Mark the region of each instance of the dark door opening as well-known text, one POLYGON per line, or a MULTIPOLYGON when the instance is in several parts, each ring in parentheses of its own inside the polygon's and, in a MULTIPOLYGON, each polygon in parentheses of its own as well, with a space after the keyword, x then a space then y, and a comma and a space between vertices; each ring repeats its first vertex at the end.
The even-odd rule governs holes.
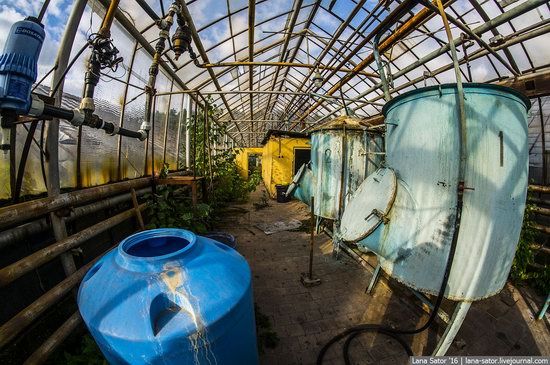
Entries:
POLYGON ((311 158, 311 149, 307 148, 295 148, 294 151, 294 171, 293 175, 297 175, 296 174, 302 165, 309 162, 311 158))

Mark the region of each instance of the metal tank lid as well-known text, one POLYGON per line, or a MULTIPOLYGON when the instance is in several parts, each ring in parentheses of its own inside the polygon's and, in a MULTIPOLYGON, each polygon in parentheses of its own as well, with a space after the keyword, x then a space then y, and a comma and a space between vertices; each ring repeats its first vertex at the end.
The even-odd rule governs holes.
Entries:
MULTIPOLYGON (((473 83, 463 83, 463 86, 466 92, 472 89, 488 89, 513 94, 523 102, 526 107, 527 111, 529 111, 531 107, 530 100, 522 93, 509 87, 495 84, 473 83)), ((410 96, 434 90, 456 89, 456 83, 449 83, 447 84, 435 85, 412 90, 399 95, 387 102, 383 107, 382 113, 385 117, 388 111, 393 105, 410 96)))
POLYGON ((329 130, 340 130, 344 128, 344 127, 348 130, 364 130, 371 125, 365 125, 362 120, 356 117, 350 116, 340 116, 326 122, 315 128, 311 130, 311 133, 314 133, 318 131, 329 130))
POLYGON ((343 240, 347 242, 357 242, 363 239, 372 233, 386 218, 394 202, 397 190, 397 180, 395 172, 390 168, 382 167, 367 177, 359 187, 353 194, 346 207, 341 219, 340 233, 343 240))

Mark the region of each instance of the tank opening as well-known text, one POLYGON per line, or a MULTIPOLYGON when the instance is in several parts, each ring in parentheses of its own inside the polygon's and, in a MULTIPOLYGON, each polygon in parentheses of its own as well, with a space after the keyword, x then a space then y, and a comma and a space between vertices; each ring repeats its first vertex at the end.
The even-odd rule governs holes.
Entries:
POLYGON ((182 237, 172 236, 163 236, 159 237, 152 237, 143 239, 123 248, 127 254, 138 257, 152 257, 161 256, 173 253, 186 247, 190 242, 186 239, 182 237))

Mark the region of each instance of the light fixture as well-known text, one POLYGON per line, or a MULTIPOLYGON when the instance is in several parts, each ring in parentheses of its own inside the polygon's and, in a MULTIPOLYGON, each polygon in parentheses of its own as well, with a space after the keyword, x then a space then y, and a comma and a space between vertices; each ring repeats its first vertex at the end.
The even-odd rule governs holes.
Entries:
POLYGON ((312 78, 312 80, 314 84, 315 87, 319 88, 322 86, 323 82, 323 78, 321 74, 317 68, 312 78))

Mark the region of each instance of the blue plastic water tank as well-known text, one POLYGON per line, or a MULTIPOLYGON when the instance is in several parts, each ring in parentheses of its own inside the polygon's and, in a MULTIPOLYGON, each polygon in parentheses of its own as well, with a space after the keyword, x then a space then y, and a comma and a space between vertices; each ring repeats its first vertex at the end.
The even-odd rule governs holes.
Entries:
POLYGON ((97 343, 110 364, 258 364, 250 268, 244 258, 231 248, 221 243, 181 229, 157 229, 137 233, 127 238, 95 264, 85 276, 79 290, 78 303, 81 315, 97 343))

